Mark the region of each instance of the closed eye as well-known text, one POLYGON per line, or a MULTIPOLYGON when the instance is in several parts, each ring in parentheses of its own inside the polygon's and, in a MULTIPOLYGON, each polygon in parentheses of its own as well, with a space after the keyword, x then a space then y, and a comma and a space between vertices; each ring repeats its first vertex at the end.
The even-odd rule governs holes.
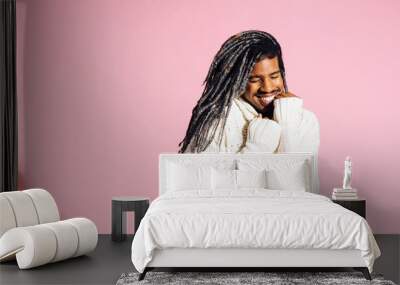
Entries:
MULTIPOLYGON (((254 83, 256 83, 263 79, 261 77, 263 76, 258 75, 254 75, 250 77, 249 78, 249 82, 254 83)), ((270 74, 269 73, 269 78, 272 79, 277 79, 281 77, 281 75, 280 70, 274 72, 270 74)))
POLYGON ((281 75, 280 71, 277 71, 271 74, 270 75, 271 80, 272 79, 276 79, 280 77, 281 77, 281 75))
POLYGON ((256 77, 252 77, 254 78, 250 78, 249 81, 250 82, 254 83, 260 81, 260 78, 256 77))

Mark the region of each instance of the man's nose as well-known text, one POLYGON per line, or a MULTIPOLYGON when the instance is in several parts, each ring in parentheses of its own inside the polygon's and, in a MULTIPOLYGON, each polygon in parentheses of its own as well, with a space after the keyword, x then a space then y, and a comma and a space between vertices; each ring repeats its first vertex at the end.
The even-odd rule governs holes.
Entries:
POLYGON ((262 92, 269 93, 275 90, 275 87, 272 81, 268 79, 264 79, 263 81, 262 79, 262 84, 260 89, 261 89, 262 92))

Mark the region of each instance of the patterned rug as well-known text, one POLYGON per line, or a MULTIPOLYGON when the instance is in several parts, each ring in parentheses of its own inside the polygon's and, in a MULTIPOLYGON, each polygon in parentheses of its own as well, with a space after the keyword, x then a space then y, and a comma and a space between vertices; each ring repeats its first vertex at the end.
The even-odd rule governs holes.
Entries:
POLYGON ((396 285, 392 281, 384 280, 382 275, 371 274, 372 281, 366 280, 361 272, 155 272, 149 271, 144 280, 138 281, 138 273, 123 273, 115 285, 154 284, 160 285, 169 284, 175 285, 194 284, 211 284, 216 285, 220 284, 224 285, 239 284, 256 284, 279 285, 317 284, 339 285, 354 284, 363 284, 396 285))

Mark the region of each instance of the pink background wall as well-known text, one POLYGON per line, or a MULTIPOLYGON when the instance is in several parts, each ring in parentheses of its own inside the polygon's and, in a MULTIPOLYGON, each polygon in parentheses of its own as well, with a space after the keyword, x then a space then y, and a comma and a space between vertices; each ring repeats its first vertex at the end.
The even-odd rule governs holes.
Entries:
POLYGON ((398 188, 400 150, 398 81, 400 40, 400 1, 251 1, 212 1, 48 0, 17 0, 18 26, 18 95, 20 115, 20 162, 21 188, 46 187, 56 198, 63 218, 85 216, 95 221, 101 233, 110 233, 111 197, 121 195, 157 196, 158 154, 162 152, 177 152, 179 141, 183 138, 192 110, 202 91, 201 85, 213 57, 225 40, 234 33, 249 29, 265 30, 276 36, 282 45, 290 90, 304 99, 306 107, 318 115, 321 127, 320 168, 321 193, 329 196, 333 187, 341 185, 343 162, 346 155, 353 156, 353 184, 367 200, 367 217, 375 233, 400 233, 400 192, 398 188))

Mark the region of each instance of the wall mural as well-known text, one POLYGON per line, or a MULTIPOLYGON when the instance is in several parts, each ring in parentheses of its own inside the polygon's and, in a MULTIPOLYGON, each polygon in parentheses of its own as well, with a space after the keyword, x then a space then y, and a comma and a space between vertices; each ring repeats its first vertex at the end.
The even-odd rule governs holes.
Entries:
POLYGON ((255 152, 312 152, 317 156, 319 145, 319 125, 318 120, 314 113, 303 108, 303 99, 289 91, 285 75, 285 70, 281 48, 277 40, 271 34, 261 31, 251 30, 235 34, 225 41, 215 56, 204 82, 205 88, 193 111, 185 137, 180 143, 180 153, 215 152, 232 152, 236 153, 255 152))

